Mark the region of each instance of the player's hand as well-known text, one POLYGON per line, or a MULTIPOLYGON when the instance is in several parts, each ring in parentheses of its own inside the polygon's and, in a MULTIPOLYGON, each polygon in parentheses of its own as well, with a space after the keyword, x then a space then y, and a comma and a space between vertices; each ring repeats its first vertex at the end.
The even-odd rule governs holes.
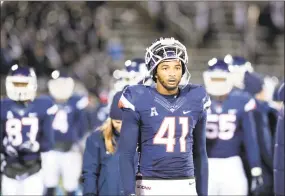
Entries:
POLYGON ((262 187, 263 185, 262 171, 261 168, 253 168, 251 171, 252 178, 251 185, 251 193, 254 195, 259 195, 262 187))
POLYGON ((27 141, 25 142, 19 146, 19 150, 23 151, 24 152, 38 152, 39 148, 40 147, 38 142, 34 141, 36 142, 29 141, 27 141))
POLYGON ((7 150, 5 150, 7 154, 11 157, 17 157, 18 155, 18 153, 16 149, 11 145, 8 145, 4 148, 7 150))

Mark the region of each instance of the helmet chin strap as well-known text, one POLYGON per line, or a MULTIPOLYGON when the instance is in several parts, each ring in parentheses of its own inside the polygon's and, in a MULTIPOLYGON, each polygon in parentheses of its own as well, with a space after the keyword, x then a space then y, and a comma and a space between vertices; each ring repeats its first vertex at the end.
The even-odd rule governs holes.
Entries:
POLYGON ((187 85, 188 84, 189 84, 191 76, 191 75, 186 65, 185 66, 185 73, 183 74, 186 74, 187 72, 188 76, 186 82, 181 88, 184 89, 187 85))

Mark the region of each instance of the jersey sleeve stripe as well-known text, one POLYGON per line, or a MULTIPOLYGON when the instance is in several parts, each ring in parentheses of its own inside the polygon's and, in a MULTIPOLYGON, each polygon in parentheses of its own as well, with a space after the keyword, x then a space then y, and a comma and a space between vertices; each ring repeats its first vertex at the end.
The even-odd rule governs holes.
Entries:
POLYGON ((86 108, 89 102, 89 101, 87 97, 85 97, 81 98, 76 104, 76 107, 81 110, 82 109, 86 108))
POLYGON ((58 108, 57 105, 53 105, 53 106, 47 109, 47 114, 49 115, 53 115, 57 112, 58 108))
POLYGON ((124 95, 122 95, 119 101, 118 106, 120 108, 128 108, 133 110, 134 112, 135 110, 135 106, 124 97, 124 95))
POLYGON ((250 111, 256 108, 256 103, 254 99, 253 98, 249 100, 247 104, 246 103, 244 109, 245 111, 246 112, 250 111))
POLYGON ((211 101, 209 97, 206 98, 207 100, 204 104, 203 108, 204 110, 209 108, 211 105, 211 101))

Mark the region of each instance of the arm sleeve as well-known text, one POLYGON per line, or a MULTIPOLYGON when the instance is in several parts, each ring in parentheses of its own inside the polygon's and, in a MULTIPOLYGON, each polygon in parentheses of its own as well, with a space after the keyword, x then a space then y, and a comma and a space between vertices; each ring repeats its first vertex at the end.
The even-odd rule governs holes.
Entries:
POLYGON ((260 117, 255 119, 257 131, 258 145, 260 148, 261 156, 262 158, 265 162, 267 166, 273 170, 273 155, 272 151, 273 147, 273 142, 272 144, 273 139, 271 134, 269 126, 269 122, 267 116, 265 112, 257 111, 254 112, 255 117, 260 117))
POLYGON ((77 112, 77 119, 78 133, 79 139, 83 139, 82 138, 87 131, 88 127, 88 120, 87 111, 86 109, 89 103, 88 98, 87 96, 83 96, 79 101, 78 100, 76 104, 77 112))
POLYGON ((139 132, 139 118, 138 113, 130 109, 123 109, 123 116, 122 120, 123 120, 120 137, 120 141, 118 149, 120 154, 119 163, 121 174, 123 187, 125 195, 134 194, 135 194, 135 169, 134 158, 136 153, 136 149, 138 140, 139 132))
POLYGON ((93 194, 97 195, 98 191, 97 182, 98 175, 100 171, 100 150, 99 145, 98 143, 93 141, 92 139, 93 139, 92 135, 88 137, 86 141, 86 145, 83 157, 83 167, 82 171, 83 189, 83 194, 93 194))
POLYGON ((40 141, 40 151, 42 152, 46 152, 52 149, 54 145, 55 141, 54 140, 54 131, 52 128, 52 123, 56 113, 58 109, 56 105, 51 106, 53 107, 48 108, 44 118, 42 121, 42 128, 43 130, 40 141))
POLYGON ((205 110, 197 123, 193 132, 194 142, 193 153, 195 170, 196 186, 196 190, 198 195, 208 195, 208 160, 206 148, 206 123, 207 115, 205 110))
POLYGON ((257 137, 256 128, 253 116, 253 110, 243 113, 242 118, 242 122, 243 138, 249 164, 251 168, 257 167, 261 167, 260 160, 260 153, 257 141, 257 137))
POLYGON ((77 124, 78 128, 78 135, 79 139, 82 139, 85 133, 87 132, 88 128, 88 120, 87 111, 85 110, 79 110, 77 113, 77 118, 78 116, 77 120, 78 120, 77 124))

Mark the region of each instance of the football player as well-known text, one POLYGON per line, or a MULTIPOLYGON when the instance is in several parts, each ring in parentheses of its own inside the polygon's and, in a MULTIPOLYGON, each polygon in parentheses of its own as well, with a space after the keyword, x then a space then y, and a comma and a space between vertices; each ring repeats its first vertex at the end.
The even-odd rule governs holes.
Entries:
POLYGON ((210 94, 212 102, 210 109, 208 110, 207 127, 207 152, 209 159, 209 195, 247 195, 248 191, 248 184, 246 176, 240 156, 241 148, 244 144, 251 171, 252 179, 253 179, 251 183, 254 188, 262 183, 262 173, 259 156, 259 150, 257 142, 255 125, 252 111, 255 107, 255 100, 245 94, 241 91, 232 90, 233 86, 232 76, 229 71, 228 66, 224 61, 213 57, 208 63, 209 67, 208 70, 203 73, 204 83, 208 94, 210 94))
POLYGON ((207 195, 208 187, 208 165, 206 149, 206 109, 210 106, 210 101, 204 88, 198 85, 189 85, 179 86, 180 81, 185 72, 189 72, 187 68, 188 58, 187 51, 184 45, 174 38, 160 38, 153 43, 150 47, 146 49, 145 59, 146 65, 152 78, 156 83, 156 87, 141 85, 135 85, 127 87, 124 91, 119 103, 119 105, 123 110, 123 120, 119 147, 121 176, 125 195, 197 195, 207 195), (137 177, 135 175, 135 166, 133 162, 133 158, 137 148, 137 143, 140 154, 139 165, 137 177))
POLYGON ((109 100, 108 101, 109 95, 109 93, 105 91, 104 91, 99 94, 99 99, 95 106, 96 107, 89 107, 88 109, 88 113, 90 126, 90 130, 92 130, 92 131, 102 125, 104 121, 108 118, 109 110, 108 111, 109 104, 108 106, 109 100))
POLYGON ((109 95, 110 100, 112 99, 115 93, 119 91, 122 91, 126 86, 140 84, 152 85, 152 81, 149 75, 145 63, 144 59, 140 58, 134 58, 134 59, 126 61, 122 70, 115 70, 113 74, 114 78, 118 79, 117 80, 114 84, 114 88, 109 95))
POLYGON ((153 83, 148 79, 150 79, 147 68, 145 64, 145 60, 141 58, 135 58, 131 60, 127 60, 125 63, 124 69, 120 70, 115 70, 114 74, 113 74, 118 80, 114 85, 115 89, 119 90, 117 91, 123 90, 124 87, 128 85, 132 85, 141 84, 146 82, 153 83), (143 81, 146 80, 145 82, 143 81))
MULTIPOLYGON (((260 194, 271 195, 273 190, 273 172, 272 174, 273 166, 273 156, 272 152, 273 146, 273 133, 275 130, 275 124, 277 116, 277 112, 278 104, 272 100, 273 96, 274 88, 274 82, 269 79, 268 77, 264 78, 259 74, 253 71, 253 69, 251 65, 245 58, 236 56, 232 57, 228 55, 225 58, 229 65, 229 69, 233 77, 234 81, 234 86, 238 89, 245 92, 249 93, 255 99, 256 103, 256 107, 253 113, 256 126, 258 142, 260 150, 261 161, 263 180, 264 181, 263 186, 255 190, 256 194, 260 194)), ((247 162, 243 159, 247 175, 250 180, 251 178, 249 168, 247 162)), ((245 158, 244 153, 242 153, 241 157, 245 158)))
POLYGON ((5 164, 3 169, 2 180, 2 195, 42 195, 44 190, 41 168, 41 152, 48 152, 52 147, 54 142, 53 133, 51 126, 54 115, 57 111, 57 107, 53 103, 51 99, 43 96, 36 98, 37 86, 37 78, 35 72, 32 68, 13 65, 6 79, 6 90, 8 98, 1 99, 1 151, 4 155, 4 160, 5 164))
POLYGON ((58 107, 58 110, 52 123, 52 127, 55 131, 55 144, 54 149, 44 156, 44 169, 45 185, 47 189, 46 194, 49 195, 53 195, 56 187, 58 186, 60 177, 62 177, 63 187, 67 193, 67 195, 74 195, 78 187, 79 179, 81 171, 82 159, 81 154, 82 154, 79 143, 84 134, 87 130, 88 124, 85 109, 88 104, 88 98, 85 96, 78 96, 73 93, 74 87, 74 80, 66 74, 57 70, 56 70, 51 73, 52 78, 48 82, 48 86, 49 92, 58 107))
POLYGON ((284 101, 285 103, 284 94, 284 82, 280 87, 278 92, 279 96, 278 95, 278 100, 283 102, 283 105, 281 110, 280 110, 277 127, 276 134, 275 146, 274 153, 274 191, 275 195, 285 195, 285 190, 284 186, 285 182, 284 177, 285 176, 284 169, 285 169, 284 164, 284 154, 285 156, 284 149, 284 101))
MULTIPOLYGON (((261 155, 261 159, 263 178, 264 183, 262 187, 257 191, 262 195, 273 195, 273 155, 272 151, 273 147, 273 136, 270 130, 270 125, 268 117, 273 110, 270 106, 269 102, 265 101, 264 90, 264 82, 263 78, 259 75, 255 73, 249 73, 245 79, 245 86, 244 91, 248 92, 255 98, 256 104, 256 108, 253 112, 256 124, 257 136, 258 141, 261 155)), ((277 117, 277 109, 275 112, 277 117)))

